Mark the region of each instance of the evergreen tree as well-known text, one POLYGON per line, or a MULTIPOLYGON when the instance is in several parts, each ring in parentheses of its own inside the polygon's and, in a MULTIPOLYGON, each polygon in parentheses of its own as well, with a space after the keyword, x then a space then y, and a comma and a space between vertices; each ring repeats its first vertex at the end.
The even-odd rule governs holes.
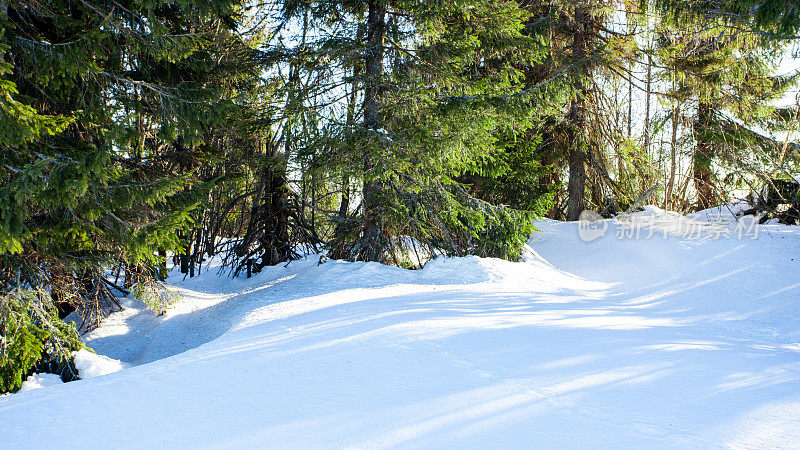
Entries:
MULTIPOLYGON (((239 5, 231 1, 166 3, 156 2, 73 2, 68 0, 43 3, 20 1, 4 2, 0 18, 3 58, 0 70, 2 97, 0 156, 4 180, 0 194, 6 201, 0 209, 0 294, 6 297, 17 296, 30 304, 2 310, 3 320, 26 311, 32 325, 55 337, 46 314, 33 315, 32 311, 51 311, 50 304, 58 305, 63 316, 73 307, 90 327, 111 309, 119 308, 114 291, 127 292, 106 278, 109 268, 124 268, 141 298, 162 312, 170 297, 152 278, 168 251, 181 252, 186 245, 181 235, 194 221, 193 213, 217 180, 199 180, 195 175, 199 160, 203 160, 202 132, 227 114, 234 104, 211 78, 233 73, 225 66, 238 56, 230 39, 239 5), (48 299, 19 292, 48 292, 48 299)), ((22 327, 0 326, 6 345, 22 327)))
MULTIPOLYGON (((23 252, 23 244, 30 233, 26 230, 22 211, 31 189, 38 185, 34 169, 22 175, 22 170, 5 163, 6 178, 0 191, 3 225, 0 229, 0 276, 5 286, 16 285, 13 289, 0 291, 0 394, 16 391, 33 368, 43 360, 58 367, 58 371, 67 379, 74 375, 68 364, 71 351, 82 347, 75 330, 60 321, 49 295, 41 290, 25 289, 18 284, 19 271, 14 274, 6 264, 11 255, 23 252)), ((13 65, 0 57, 0 148, 7 149, 29 144, 39 139, 61 133, 71 122, 63 117, 42 115, 29 105, 19 101, 16 84, 7 78, 12 73, 13 65)), ((0 56, 5 56, 9 49, 4 28, 0 33, 0 56)))
POLYGON ((667 94, 681 104, 686 105, 683 112, 692 124, 692 137, 695 146, 692 155, 692 174, 696 196, 696 208, 703 209, 728 201, 727 194, 731 189, 746 187, 747 179, 755 176, 764 177, 756 171, 776 155, 782 146, 771 137, 771 132, 786 125, 786 113, 773 105, 796 81, 798 73, 781 76, 774 74, 785 52, 781 40, 767 39, 761 34, 741 28, 741 24, 731 24, 727 18, 715 18, 705 14, 683 10, 678 14, 673 14, 664 3, 662 7, 665 25, 670 27, 661 33, 659 56, 667 70, 663 73, 676 84, 667 94))
POLYGON ((547 57, 540 63, 527 68, 529 82, 541 88, 548 86, 548 95, 541 97, 535 107, 550 112, 543 115, 530 134, 541 140, 538 151, 545 165, 553 165, 556 172, 543 178, 554 185, 563 170, 568 173, 564 202, 567 213, 562 217, 560 203, 554 205, 550 216, 576 221, 586 207, 602 208, 604 199, 603 190, 606 186, 619 195, 630 194, 623 191, 621 184, 613 180, 607 168, 608 149, 621 147, 625 134, 608 106, 612 102, 607 98, 610 93, 608 86, 618 79, 630 80, 633 75, 632 61, 636 60, 639 51, 634 32, 612 26, 612 14, 620 9, 636 13, 634 5, 591 0, 575 2, 547 2, 525 1, 519 2, 531 15, 526 31, 528 35, 546 45, 547 57))
POLYGON ((339 64, 351 89, 344 117, 326 127, 326 153, 321 160, 364 182, 357 215, 341 215, 331 244, 333 257, 362 260, 374 260, 398 264, 405 245, 401 236, 409 236, 422 245, 452 254, 474 253, 515 258, 530 228, 531 214, 493 205, 472 196, 476 191, 463 183, 471 180, 464 175, 508 173, 487 163, 493 158, 496 162, 505 152, 501 136, 521 135, 531 121, 531 98, 539 94, 537 90, 524 91, 524 74, 508 61, 532 61, 542 56, 542 46, 522 33, 527 14, 514 2, 463 1, 446 3, 376 2, 311 2, 306 9, 286 9, 297 16, 302 10, 331 28, 323 39, 304 48, 339 64))

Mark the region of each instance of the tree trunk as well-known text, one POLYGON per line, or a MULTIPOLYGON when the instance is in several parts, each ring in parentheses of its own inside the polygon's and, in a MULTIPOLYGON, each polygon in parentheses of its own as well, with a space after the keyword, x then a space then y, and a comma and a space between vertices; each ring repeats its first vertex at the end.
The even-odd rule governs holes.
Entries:
MULTIPOLYGON (((345 233, 347 228, 345 224, 349 216, 350 204, 350 190, 351 186, 350 177, 346 170, 341 176, 341 191, 340 203, 338 213, 338 221, 334 230, 334 236, 337 237, 341 236, 345 233)), ((357 99, 358 87, 357 82, 353 81, 347 107, 346 124, 346 141, 348 146, 348 150, 352 150, 352 141, 353 129, 355 126, 355 111, 357 99)), ((346 259, 352 257, 338 239, 334 239, 338 244, 331 248, 328 255, 333 259, 346 259)), ((357 42, 361 43, 363 37, 362 34, 363 27, 359 27, 357 35, 357 42)), ((357 80, 360 71, 357 65, 353 70, 353 79, 357 80)))
MULTIPOLYGON (((632 134, 632 110, 633 96, 632 98, 633 90, 633 83, 631 78, 628 82, 628 100, 627 123, 627 137, 630 141, 632 134)), ((633 65, 631 68, 631 73, 633 70, 633 65)))
POLYGON ((239 262, 235 274, 244 269, 257 273, 265 266, 278 264, 291 258, 292 254, 292 247, 289 230, 289 218, 291 213, 289 202, 289 192, 286 179, 286 162, 276 147, 268 145, 266 157, 270 159, 270 163, 262 165, 258 180, 258 186, 253 197, 253 203, 249 213, 249 219, 246 230, 241 241, 234 250, 239 262))
POLYGON ((573 35, 572 56, 574 62, 580 71, 575 78, 574 85, 575 95, 570 106, 568 117, 568 158, 569 172, 568 191, 567 220, 578 220, 582 211, 586 209, 585 190, 585 182, 586 176, 585 167, 587 142, 585 135, 587 126, 586 115, 586 102, 587 90, 583 79, 592 72, 588 60, 587 62, 588 33, 591 17, 585 6, 580 6, 575 12, 576 29, 573 35))
MULTIPOLYGON (((341 221, 344 221, 348 216, 350 204, 350 178, 348 174, 344 173, 341 180, 342 186, 342 192, 338 216, 341 221)), ((346 133, 349 140, 352 135, 352 130, 355 125, 355 112, 357 97, 357 82, 354 80, 348 101, 346 120, 346 125, 347 129, 346 133)), ((357 79, 360 71, 358 67, 354 67, 353 72, 353 78, 357 79)), ((362 37, 361 26, 357 38, 360 43, 362 37)))
POLYGON ((262 259, 262 264, 258 266, 259 271, 263 265, 274 265, 289 259, 291 255, 289 230, 289 216, 288 205, 289 195, 285 177, 285 171, 283 169, 278 173, 273 173, 271 177, 271 187, 270 213, 271 218, 267 228, 270 232, 266 239, 264 256, 262 259))
POLYGON ((711 163, 714 155, 713 143, 708 140, 707 133, 711 125, 711 118, 712 112, 710 103, 705 102, 701 102, 698 107, 698 119, 695 128, 695 136, 696 144, 695 153, 693 159, 693 175, 696 193, 697 193, 697 208, 704 209, 715 206, 715 189, 712 179, 711 163))
MULTIPOLYGON (((651 69, 652 63, 651 56, 648 55, 647 63, 646 80, 645 114, 644 122, 643 145, 645 153, 649 156, 651 139, 650 132, 650 125, 649 121, 650 115, 651 85, 652 80, 651 69)), ((643 180, 646 184, 649 180, 643 180)))
POLYGON ((670 156, 670 169, 666 192, 665 204, 666 208, 670 208, 672 205, 672 199, 676 174, 677 158, 677 133, 679 121, 680 109, 680 105, 676 104, 673 110, 671 143, 670 156))
POLYGON ((345 174, 346 175, 342 175, 341 184, 342 182, 342 190, 339 208, 338 213, 339 220, 343 221, 347 218, 349 210, 350 202, 350 181, 349 176, 345 174))
POLYGON ((158 277, 160 281, 165 281, 168 275, 167 264, 167 253, 165 249, 158 249, 159 262, 158 265, 158 277))
MULTIPOLYGON (((368 129, 381 129, 380 106, 380 79, 384 72, 383 60, 384 56, 383 42, 384 38, 386 9, 378 0, 370 0, 368 8, 367 36, 368 48, 366 54, 366 79, 364 103, 364 126, 368 129)), ((364 185, 363 200, 364 225, 362 249, 356 259, 367 261, 379 261, 383 253, 383 247, 381 240, 382 233, 378 207, 381 186, 379 181, 370 180, 368 175, 364 185)), ((374 163, 368 155, 365 159, 365 174, 373 169, 374 163)))
POLYGON ((190 246, 191 248, 190 241, 190 236, 181 236, 181 239, 186 242, 186 247, 185 252, 180 255, 180 273, 185 274, 189 274, 189 260, 190 246))
MULTIPOLYGON (((633 77, 631 76, 628 80, 628 97, 627 120, 627 139, 630 140, 632 135, 632 114, 633 92, 633 77)), ((632 74, 636 64, 632 61, 630 63, 629 72, 632 74)), ((631 32, 635 34, 637 30, 636 22, 633 22, 631 32)), ((631 26, 631 22, 630 17, 627 17, 628 26, 631 26)), ((621 163, 620 165, 620 172, 621 174, 624 170, 621 163)))

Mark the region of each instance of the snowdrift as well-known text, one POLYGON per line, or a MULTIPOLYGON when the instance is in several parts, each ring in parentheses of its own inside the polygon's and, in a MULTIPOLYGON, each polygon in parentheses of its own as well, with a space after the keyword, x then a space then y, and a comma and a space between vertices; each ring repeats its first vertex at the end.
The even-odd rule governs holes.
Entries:
POLYGON ((755 236, 720 235, 704 228, 692 236, 682 235, 673 220, 649 221, 642 218, 658 212, 651 208, 637 216, 644 229, 638 237, 626 234, 618 221, 605 221, 603 235, 588 242, 580 238, 577 223, 540 222, 523 263, 477 258, 438 258, 416 272, 370 263, 326 262, 318 266, 319 256, 266 270, 252 279, 220 279, 213 270, 193 279, 171 278, 183 299, 161 318, 131 302, 86 339, 101 357, 82 355, 83 371, 97 376, 67 384, 41 383, 22 393, 0 398, 0 448, 199 447, 382 448, 387 447, 645 447, 800 447, 800 234, 797 227, 764 225, 755 236))

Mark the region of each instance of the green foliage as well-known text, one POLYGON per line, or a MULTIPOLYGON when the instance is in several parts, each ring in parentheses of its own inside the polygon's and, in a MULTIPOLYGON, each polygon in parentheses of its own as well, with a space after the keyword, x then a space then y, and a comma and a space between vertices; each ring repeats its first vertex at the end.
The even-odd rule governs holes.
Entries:
POLYGON ((456 188, 451 188, 453 194, 451 202, 458 202, 460 208, 453 208, 453 213, 444 215, 444 220, 450 230, 454 230, 452 238, 447 240, 438 242, 438 247, 444 249, 446 254, 455 255, 464 252, 483 257, 493 257, 516 261, 521 257, 522 248, 535 229, 533 221, 537 216, 534 211, 517 210, 502 206, 496 206, 468 195, 466 191, 456 188))
MULTIPOLYGON (((325 129, 323 164, 358 178, 367 189, 377 190, 362 205, 360 217, 339 218, 331 248, 348 250, 334 252, 338 257, 359 258, 370 237, 369 226, 378 227, 383 262, 397 264, 397 242, 415 241, 435 252, 460 255, 468 253, 516 259, 533 217, 548 208, 549 189, 535 184, 548 169, 528 158, 536 152, 536 143, 509 143, 507 136, 521 135, 546 108, 533 109, 534 99, 542 95, 542 90, 527 88, 523 66, 536 64, 547 52, 542 42, 523 33, 529 14, 515 1, 486 2, 474 0, 447 2, 395 2, 386 6, 406 19, 400 21, 389 20, 386 25, 385 59, 393 62, 380 79, 380 127, 354 126, 352 119, 341 121, 345 129, 333 125, 325 129)), ((332 48, 344 52, 340 34, 318 43, 318 52, 329 55, 332 48)), ((354 65, 353 73, 365 73, 359 59, 345 60, 354 65)), ((309 6, 313 13, 321 13, 325 8, 313 1, 309 6)), ((356 36, 354 51, 359 52, 359 29, 349 29, 356 36)), ((371 82, 366 73, 352 83, 371 82)))
POLYGON ((63 131, 71 120, 60 117, 37 114, 36 110, 28 105, 15 100, 14 96, 19 94, 16 84, 5 77, 12 73, 13 65, 1 59, 8 53, 9 47, 4 41, 5 30, 0 28, 0 145, 9 146, 18 146, 29 143, 43 136, 58 134, 63 131))
MULTIPOLYGON (((727 201, 726 192, 741 187, 742 173, 747 172, 751 177, 764 170, 764 164, 770 159, 778 159, 783 146, 768 134, 787 128, 787 112, 774 106, 798 80, 799 74, 775 75, 787 45, 780 35, 787 30, 776 16, 766 22, 750 15, 754 12, 740 9, 744 4, 755 5, 744 1, 720 2, 716 11, 706 9, 697 4, 664 0, 652 3, 661 16, 657 54, 665 68, 661 77, 673 86, 666 94, 673 103, 691 106, 683 109, 686 122, 692 123, 691 136, 695 149, 692 155, 694 181, 698 199, 697 207, 703 208, 727 201)), ((756 16, 773 15, 778 12, 757 11, 756 16)))
POLYGON ((150 309, 154 311, 159 315, 165 314, 168 307, 180 299, 178 294, 170 290, 155 278, 147 269, 140 268, 134 272, 133 281, 135 286, 134 295, 135 299, 144 303, 150 309))
POLYGON ((541 137, 533 129, 519 135, 507 132, 499 134, 503 147, 480 158, 465 176, 458 178, 469 183, 472 191, 476 197, 495 205, 505 205, 518 210, 531 212, 536 216, 545 216, 552 206, 554 194, 559 185, 551 181, 556 169, 551 165, 544 165, 544 157, 541 144, 541 137))
POLYGON ((657 183, 659 175, 655 163, 650 155, 642 149, 631 140, 623 140, 619 145, 617 152, 617 162, 619 175, 616 184, 615 199, 618 203, 633 204, 641 194, 657 183))
POLYGON ((48 293, 38 290, 17 290, 0 297, 0 393, 14 392, 19 388, 34 366, 43 362, 52 362, 65 368, 70 362, 72 352, 84 348, 73 326, 66 324, 60 320, 48 293))
POLYGON ((0 17, 0 191, 0 294, 25 286, 75 293, 66 297, 81 311, 106 289, 99 275, 110 267, 156 266, 164 262, 159 252, 181 252, 187 246, 182 234, 196 225, 197 213, 216 186, 232 174, 204 172, 207 163, 213 160, 220 133, 211 132, 248 119, 236 99, 240 89, 248 88, 259 75, 253 53, 233 30, 239 2, 222 0, 210 2, 184 1, 172 4, 144 1, 127 2, 124 7, 103 2, 53 2, 42 8, 9 1, 0 17))
MULTIPOLYGON (((445 184, 435 182, 426 187, 416 185, 417 189, 404 187, 398 177, 385 182, 380 198, 376 203, 380 209, 377 213, 382 233, 379 237, 383 250, 380 261, 404 267, 416 265, 408 262, 408 254, 438 255, 457 256, 473 255, 500 258, 516 261, 521 255, 522 247, 535 229, 533 224, 536 214, 530 211, 515 210, 504 206, 496 206, 472 196, 464 187, 457 183, 445 184)), ((331 248, 346 248, 350 254, 357 254, 363 242, 364 215, 350 217, 339 223, 339 231, 329 244, 331 248)))
POLYGON ((82 347, 76 332, 59 319, 56 305, 63 313, 74 309, 90 328, 120 306, 106 278, 109 269, 128 274, 122 284, 133 288, 136 297, 161 314, 177 298, 153 276, 165 274, 165 252, 179 253, 187 248, 186 233, 202 221, 201 212, 214 190, 236 178, 237 171, 220 151, 233 134, 245 141, 256 116, 248 98, 260 85, 255 53, 234 30, 241 5, 236 1, 127 2, 123 5, 93 0, 82 2, 4 2, 0 14, 0 296, 0 392, 16 390, 30 370, 68 370, 71 351, 82 347))
POLYGON ((718 21, 735 27, 740 30, 757 32, 763 39, 795 39, 800 28, 800 2, 796 0, 707 0, 703 1, 689 0, 651 0, 641 2, 663 12, 673 18, 686 23, 696 22, 699 16, 707 20, 718 21))

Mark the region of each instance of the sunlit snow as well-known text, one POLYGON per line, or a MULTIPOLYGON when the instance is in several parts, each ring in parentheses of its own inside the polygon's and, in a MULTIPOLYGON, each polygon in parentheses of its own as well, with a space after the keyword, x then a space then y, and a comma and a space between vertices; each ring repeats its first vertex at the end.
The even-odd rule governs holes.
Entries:
MULTIPOLYGON (((762 225, 757 238, 704 234, 684 238, 663 217, 651 225, 670 232, 637 239, 619 237, 620 222, 608 221, 604 237, 588 242, 580 240, 576 223, 540 221, 523 263, 477 258, 438 258, 416 272, 371 263, 319 262, 319 256, 267 269, 251 279, 219 278, 213 269, 193 279, 170 278, 183 299, 161 318, 126 299, 127 309, 108 318, 104 325, 87 336, 88 344, 102 357, 89 357, 85 370, 104 366, 104 375, 64 384, 59 383, 0 398, 0 447, 49 448, 165 447, 418 448, 501 448, 604 447, 609 448, 800 447, 800 233, 796 226, 762 225)), ((651 207, 636 220, 659 211, 651 207)))

